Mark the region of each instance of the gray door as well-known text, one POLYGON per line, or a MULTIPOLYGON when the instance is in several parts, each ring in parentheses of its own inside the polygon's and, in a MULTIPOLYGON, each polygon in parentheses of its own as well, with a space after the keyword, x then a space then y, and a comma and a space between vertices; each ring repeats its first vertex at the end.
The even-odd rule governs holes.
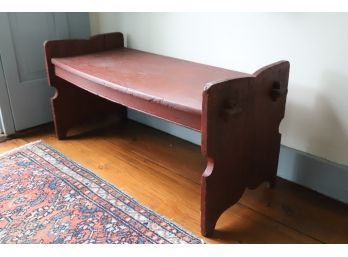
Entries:
POLYGON ((3 136, 6 134, 9 135, 15 133, 14 123, 13 121, 11 109, 9 99, 6 82, 2 63, 1 54, 0 57, 0 142, 2 141, 1 138, 3 136))
POLYGON ((68 38, 72 36, 85 37, 89 36, 89 23, 87 14, 47 13, 0 13, 0 54, 4 76, 6 81, 6 86, 12 114, 12 120, 16 131, 21 130, 51 121, 50 99, 54 93, 54 90, 48 86, 44 64, 43 41, 50 39, 68 38))

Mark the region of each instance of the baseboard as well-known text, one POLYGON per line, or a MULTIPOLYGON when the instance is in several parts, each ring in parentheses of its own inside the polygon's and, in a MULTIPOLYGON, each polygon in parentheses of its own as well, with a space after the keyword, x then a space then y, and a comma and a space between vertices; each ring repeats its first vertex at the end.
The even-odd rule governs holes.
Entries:
POLYGON ((7 137, 4 135, 0 135, 0 142, 3 142, 7 140, 7 137))
MULTIPOLYGON (((301 185, 344 203, 348 203, 348 167, 334 163, 300 151, 285 146, 281 146, 280 156, 278 168, 278 176, 285 179, 301 185)), ((201 134, 198 132, 170 123, 158 118, 152 117, 133 110, 128 110, 128 118, 165 132, 183 139, 198 145, 200 145, 201 139, 201 134)))
POLYGON ((348 167, 325 160, 304 152, 299 151, 285 146, 281 146, 279 162, 277 175, 285 179, 296 183, 306 187, 344 203, 348 204, 348 167))

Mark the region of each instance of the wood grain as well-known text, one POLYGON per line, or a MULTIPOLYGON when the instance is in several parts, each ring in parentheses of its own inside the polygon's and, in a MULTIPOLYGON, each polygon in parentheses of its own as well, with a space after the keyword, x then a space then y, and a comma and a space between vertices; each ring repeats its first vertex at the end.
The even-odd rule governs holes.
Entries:
POLYGON ((102 118, 112 114, 117 114, 120 119, 124 119, 126 115, 126 107, 110 102, 91 93, 83 90, 55 75, 55 67, 50 60, 54 57, 60 57, 73 56, 101 51, 106 51, 117 48, 122 48, 124 44, 122 33, 107 33, 92 37, 87 40, 83 39, 52 40, 44 42, 45 61, 46 70, 49 84, 55 87, 56 93, 51 99, 51 105, 56 134, 59 139, 63 139, 67 136, 68 132, 72 127, 97 118, 102 118))
POLYGON ((213 83, 205 88, 203 95, 202 128, 202 152, 209 162, 203 174, 201 190, 202 199, 201 204, 202 234, 207 236, 213 233, 216 222, 221 214, 240 199, 246 188, 254 189, 262 183, 267 180, 273 188, 275 182, 279 156, 281 135, 279 131, 279 126, 284 115, 290 63, 285 61, 281 61, 265 67, 256 72, 254 76, 222 81, 218 83, 213 83), (279 93, 276 98, 272 93, 275 84, 279 93))
POLYGON ((62 58, 53 58, 52 63, 60 70, 64 70, 70 73, 77 76, 98 84, 109 87, 122 93, 131 95, 141 99, 153 101, 171 108, 184 110, 188 112, 201 113, 202 107, 202 93, 206 84, 215 81, 223 79, 231 79, 250 76, 250 74, 240 72, 197 63, 127 48, 118 48, 111 51, 107 51, 62 58))
POLYGON ((289 62, 282 61, 263 67, 253 75, 131 49, 124 48, 122 33, 101 34, 85 40, 55 40, 45 42, 44 46, 47 71, 50 85, 56 88, 56 96, 51 99, 53 115, 57 136, 60 140, 66 138, 68 130, 84 121, 114 113, 122 120, 125 120, 126 107, 137 110, 198 131, 202 132, 202 153, 207 159, 207 165, 203 173, 201 181, 201 233, 205 236, 212 236, 217 221, 223 212, 239 200, 246 188, 255 188, 263 182, 268 181, 274 185, 279 153, 281 136, 278 131, 280 122, 284 115, 289 73, 289 62))
MULTIPOLYGON (((134 197, 143 204, 175 221, 187 229, 199 235, 200 216, 199 211, 201 170, 206 166, 206 160, 202 157, 199 147, 177 138, 131 121, 122 124, 110 123, 105 127, 94 126, 92 131, 86 131, 86 127, 77 128, 69 139, 62 141, 56 139, 52 125, 45 126, 25 132, 14 139, 0 143, 0 152, 4 152, 34 140, 42 139, 69 157, 85 166, 134 197)), ((247 190, 239 202, 224 213, 218 222, 216 228, 216 232, 211 239, 205 239, 210 243, 317 243, 321 242, 334 243, 348 243, 348 207, 314 192, 278 178, 275 189, 270 189, 263 185, 255 190, 247 190)))

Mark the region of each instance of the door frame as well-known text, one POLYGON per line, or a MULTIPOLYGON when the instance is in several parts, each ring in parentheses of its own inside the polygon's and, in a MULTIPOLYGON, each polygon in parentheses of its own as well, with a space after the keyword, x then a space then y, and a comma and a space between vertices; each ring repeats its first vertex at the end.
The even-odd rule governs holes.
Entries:
POLYGON ((0 118, 1 126, 4 131, 5 135, 8 136, 14 134, 15 134, 15 130, 14 121, 12 115, 11 107, 10 102, 7 86, 6 79, 4 73, 1 56, 1 51, 0 53, 0 118))

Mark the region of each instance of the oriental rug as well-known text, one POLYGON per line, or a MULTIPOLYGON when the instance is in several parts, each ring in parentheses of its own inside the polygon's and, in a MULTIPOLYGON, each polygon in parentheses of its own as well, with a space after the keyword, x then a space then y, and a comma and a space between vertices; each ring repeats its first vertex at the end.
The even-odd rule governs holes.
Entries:
POLYGON ((91 171, 76 163, 42 141, 37 141, 0 155, 0 243, 133 243, 137 244, 152 243, 203 243, 203 241, 167 219, 146 208, 123 192, 99 177, 91 171))

